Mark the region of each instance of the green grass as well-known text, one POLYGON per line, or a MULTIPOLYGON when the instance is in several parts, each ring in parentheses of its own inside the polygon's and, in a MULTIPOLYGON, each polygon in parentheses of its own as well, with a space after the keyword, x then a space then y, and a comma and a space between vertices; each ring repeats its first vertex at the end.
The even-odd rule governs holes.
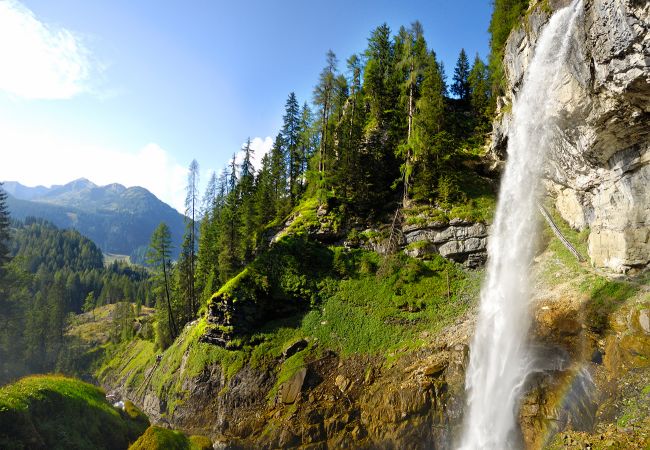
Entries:
POLYGON ((12 384, 0 388, 0 448, 7 449, 36 448, 61 449, 124 449, 140 435, 148 426, 148 420, 132 404, 127 412, 120 411, 108 403, 102 390, 94 386, 74 379, 56 375, 38 375, 24 378, 12 384))
POLYGON ((156 426, 151 426, 145 432, 134 444, 129 447, 129 450, 208 450, 212 449, 212 444, 210 440, 203 436, 193 436, 189 437, 178 431, 171 430, 156 426))
POLYGON ((433 223, 440 223, 445 224, 454 218, 474 222, 491 223, 496 206, 496 193, 491 181, 472 172, 459 172, 457 183, 460 194, 459 199, 453 202, 444 209, 427 205, 419 205, 403 210, 407 224, 418 225, 425 225, 433 223))

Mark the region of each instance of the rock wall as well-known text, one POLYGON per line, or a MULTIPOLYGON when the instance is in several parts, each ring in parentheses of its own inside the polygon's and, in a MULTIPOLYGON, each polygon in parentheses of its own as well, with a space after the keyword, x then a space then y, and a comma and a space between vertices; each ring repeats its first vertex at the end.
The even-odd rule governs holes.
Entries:
MULTIPOLYGON (((584 12, 582 24, 570 38, 573 42, 559 97, 562 108, 559 132, 556 143, 550 150, 550 159, 546 174, 548 191, 556 198, 556 205, 561 215, 576 229, 590 228, 589 255, 594 265, 622 272, 635 268, 646 268, 650 262, 650 2, 642 0, 583 0, 584 12)), ((492 153, 498 161, 506 158, 507 136, 511 115, 509 106, 519 90, 541 29, 548 19, 551 11, 569 2, 546 0, 532 5, 522 26, 511 34, 506 45, 504 65, 508 88, 505 97, 498 99, 499 113, 493 127, 492 153)))
POLYGON ((487 259, 487 245, 488 227, 482 223, 469 222, 458 219, 454 219, 448 224, 405 225, 402 229, 405 252, 414 257, 421 257, 431 253, 437 253, 446 258, 460 263, 469 268, 476 268, 482 266, 487 259))

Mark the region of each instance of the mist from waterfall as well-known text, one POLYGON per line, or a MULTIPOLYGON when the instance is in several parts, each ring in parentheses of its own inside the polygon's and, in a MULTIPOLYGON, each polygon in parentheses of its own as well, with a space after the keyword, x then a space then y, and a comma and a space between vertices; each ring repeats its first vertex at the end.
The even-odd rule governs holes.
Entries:
POLYGON ((534 253, 538 228, 537 204, 545 156, 557 129, 557 117, 561 110, 557 95, 563 78, 568 75, 566 64, 573 30, 582 12, 582 0, 574 0, 569 6, 555 12, 541 33, 519 93, 513 101, 513 119, 508 138, 508 157, 502 181, 494 223, 488 246, 489 257, 485 284, 482 289, 478 323, 471 346, 469 367, 466 378, 467 405, 461 446, 463 450, 491 449, 500 450, 519 447, 520 443, 517 426, 517 416, 524 384, 533 367, 533 359, 527 347, 527 336, 530 324, 530 290, 529 271, 534 253))

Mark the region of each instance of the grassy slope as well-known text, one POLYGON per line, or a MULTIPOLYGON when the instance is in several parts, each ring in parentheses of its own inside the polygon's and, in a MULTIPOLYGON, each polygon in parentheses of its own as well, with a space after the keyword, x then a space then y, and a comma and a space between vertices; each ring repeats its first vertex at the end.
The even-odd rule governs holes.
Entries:
MULTIPOLYGON (((203 319, 187 327, 173 345, 163 352, 160 363, 156 363, 156 352, 151 341, 137 340, 115 348, 111 357, 97 374, 100 380, 118 382, 139 392, 147 383, 160 395, 166 392, 171 412, 182 393, 183 380, 199 375, 207 365, 219 363, 228 379, 247 364, 254 368, 271 368, 277 375, 276 387, 268 395, 272 398, 279 384, 288 378, 308 360, 318 359, 327 350, 332 350, 344 357, 354 354, 365 354, 383 357, 389 362, 401 350, 413 349, 425 344, 420 337, 423 331, 434 331, 450 323, 467 309, 476 297, 481 277, 481 272, 466 273, 455 264, 438 257, 423 262, 401 255, 382 258, 375 253, 359 250, 348 251, 336 247, 331 248, 332 272, 317 285, 319 301, 311 309, 268 323, 247 335, 238 338, 239 350, 228 350, 198 341, 208 323, 203 319), (278 365, 279 358, 289 345, 304 337, 309 343, 308 348, 278 365), (152 366, 157 366, 153 373, 146 370, 152 366)), ((229 286, 233 293, 237 291, 236 286, 229 286)), ((301 277, 290 271, 291 276, 301 277)))
POLYGON ((58 449, 124 449, 140 435, 148 426, 148 419, 134 408, 130 408, 128 412, 120 411, 108 403, 102 390, 87 383, 57 375, 29 376, 0 389, 0 448, 7 449, 37 448, 58 449))

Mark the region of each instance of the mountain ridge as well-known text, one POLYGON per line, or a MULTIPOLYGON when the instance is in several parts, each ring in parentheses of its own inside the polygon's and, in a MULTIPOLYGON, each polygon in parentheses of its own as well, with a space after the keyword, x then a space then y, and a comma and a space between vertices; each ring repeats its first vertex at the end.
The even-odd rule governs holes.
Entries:
POLYGON ((159 199, 146 188, 138 186, 128 187, 115 183, 100 186, 85 178, 80 178, 62 185, 28 187, 17 181, 7 181, 2 186, 8 194, 8 206, 13 217, 22 220, 29 216, 45 218, 60 228, 74 228, 97 243, 104 252, 129 255, 133 261, 143 262, 146 248, 153 231, 160 222, 166 222, 172 232, 172 242, 175 248, 174 255, 178 254, 184 228, 185 217, 169 205, 159 199))

